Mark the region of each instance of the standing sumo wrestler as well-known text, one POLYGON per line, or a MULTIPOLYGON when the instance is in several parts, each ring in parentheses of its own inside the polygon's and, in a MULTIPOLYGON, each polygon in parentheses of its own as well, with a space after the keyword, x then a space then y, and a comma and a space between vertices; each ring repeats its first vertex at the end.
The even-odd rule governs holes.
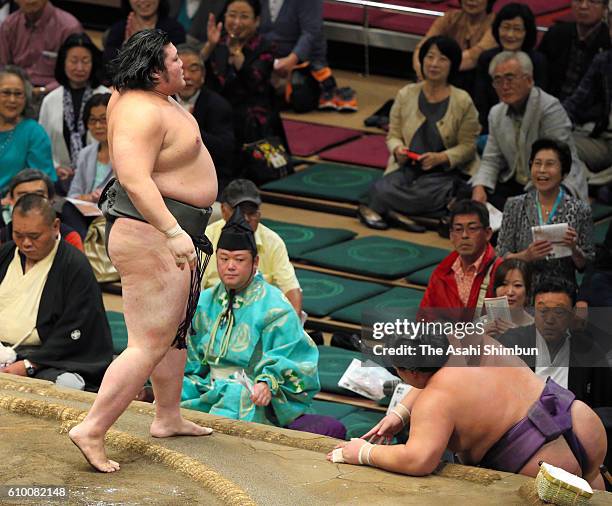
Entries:
POLYGON ((100 201, 107 220, 107 248, 111 259, 121 276, 125 318, 128 331, 128 347, 108 368, 95 401, 86 418, 69 432, 70 437, 93 467, 102 472, 113 472, 120 468, 119 464, 107 458, 104 448, 104 435, 136 396, 149 376, 153 384, 156 413, 150 429, 151 436, 206 435, 213 431, 182 419, 179 406, 185 360, 185 338, 198 300, 200 279, 206 263, 202 255, 213 252, 204 234, 210 213, 210 206, 218 193, 214 164, 202 141, 196 120, 171 97, 185 86, 181 61, 175 47, 162 30, 150 29, 136 33, 125 44, 113 64, 113 84, 115 89, 108 107, 108 134, 111 159, 117 178, 106 187, 100 201))

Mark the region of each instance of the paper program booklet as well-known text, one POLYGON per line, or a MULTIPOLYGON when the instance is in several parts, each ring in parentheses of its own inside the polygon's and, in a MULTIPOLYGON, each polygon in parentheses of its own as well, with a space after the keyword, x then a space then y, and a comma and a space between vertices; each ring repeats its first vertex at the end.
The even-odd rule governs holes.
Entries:
POLYGON ((533 239, 534 241, 543 240, 549 241, 552 245, 552 253, 546 258, 551 259, 563 258, 571 256, 572 252, 570 247, 563 244, 563 239, 568 228, 568 223, 563 223, 559 224, 554 224, 537 226, 531 227, 533 239))
POLYGON ((509 305, 508 300, 506 296, 501 297, 485 298, 484 303, 487 315, 490 320, 496 320, 501 319, 507 322, 512 322, 512 318, 509 305))

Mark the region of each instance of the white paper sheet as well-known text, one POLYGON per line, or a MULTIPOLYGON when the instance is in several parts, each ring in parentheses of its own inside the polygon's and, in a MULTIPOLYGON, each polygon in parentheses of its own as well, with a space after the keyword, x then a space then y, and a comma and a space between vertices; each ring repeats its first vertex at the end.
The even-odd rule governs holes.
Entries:
POLYGON ((556 224, 536 226, 531 228, 534 241, 543 240, 549 241, 552 245, 553 249, 548 259, 562 258, 571 256, 572 252, 570 247, 566 246, 562 241, 565 234, 568 229, 568 223, 562 223, 560 224, 556 224))
POLYGON ((498 319, 502 319, 508 322, 512 322, 512 318, 507 297, 503 296, 501 297, 485 298, 484 303, 487 315, 489 321, 498 319))
POLYGON ((503 218, 503 212, 496 208, 491 203, 487 202, 486 205, 487 209, 489 212, 489 218, 490 226, 493 231, 494 232, 498 231, 501 227, 503 218))

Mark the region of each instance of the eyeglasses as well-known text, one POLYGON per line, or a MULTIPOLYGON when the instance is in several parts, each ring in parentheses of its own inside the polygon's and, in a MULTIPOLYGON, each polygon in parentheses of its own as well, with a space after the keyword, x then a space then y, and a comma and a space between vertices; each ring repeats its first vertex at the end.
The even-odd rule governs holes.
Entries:
POLYGON ((517 34, 524 34, 526 30, 525 29, 525 28, 521 26, 511 25, 505 25, 502 23, 499 27, 499 31, 502 32, 508 33, 513 32, 517 34))
POLYGON ((74 66, 78 65, 79 63, 83 65, 83 66, 87 66, 92 65, 92 60, 89 58, 85 58, 81 59, 70 59, 66 60, 66 63, 71 65, 74 66))
POLYGON ((554 316, 560 318, 564 318, 570 316, 571 312, 565 309, 561 308, 549 308, 545 307, 543 308, 537 308, 536 310, 538 314, 544 317, 548 317, 549 315, 554 316))
POLYGON ((537 159, 533 161, 531 165, 533 167, 531 168, 540 169, 543 167, 547 169, 555 168, 559 166, 560 162, 556 160, 541 160, 537 159))
POLYGON ((254 16, 247 14, 242 14, 230 11, 226 12, 225 17, 227 19, 234 19, 232 20, 238 19, 241 21, 245 21, 252 20, 254 16))
POLYGON ((106 117, 97 118, 93 117, 90 117, 87 122, 88 125, 93 125, 97 124, 106 125, 107 120, 106 117))
POLYGON ((25 94, 23 91, 19 90, 2 89, 1 91, 0 89, 0 95, 3 99, 7 99, 13 96, 17 99, 21 99, 25 98, 25 94))
POLYGON ((477 233, 484 228, 482 225, 469 225, 466 227, 460 225, 456 225, 451 227, 450 232, 457 235, 461 235, 466 232, 469 236, 477 233))
POLYGON ((494 88, 500 88, 505 84, 512 85, 518 81, 521 78, 525 76, 525 74, 508 74, 501 76, 499 75, 494 77, 492 81, 494 88))

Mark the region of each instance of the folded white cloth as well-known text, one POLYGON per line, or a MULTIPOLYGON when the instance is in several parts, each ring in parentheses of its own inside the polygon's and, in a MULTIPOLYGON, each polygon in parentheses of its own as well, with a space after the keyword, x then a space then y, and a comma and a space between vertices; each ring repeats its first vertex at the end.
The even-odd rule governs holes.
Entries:
POLYGON ((342 454, 343 448, 337 448, 332 451, 332 462, 335 463, 344 463, 345 461, 342 454))

